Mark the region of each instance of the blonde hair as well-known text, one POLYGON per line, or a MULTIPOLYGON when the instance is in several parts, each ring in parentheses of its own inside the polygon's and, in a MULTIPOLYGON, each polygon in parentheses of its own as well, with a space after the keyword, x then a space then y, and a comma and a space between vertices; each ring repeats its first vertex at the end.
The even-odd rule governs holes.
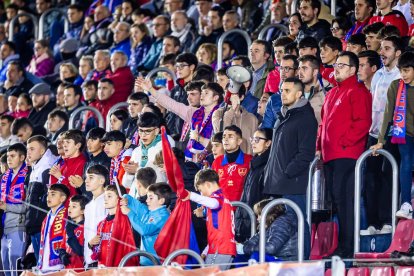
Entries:
POLYGON ((210 57, 210 61, 208 65, 209 65, 215 61, 217 57, 217 46, 215 44, 211 43, 204 43, 202 44, 201 44, 197 51, 196 56, 197 56, 199 51, 202 49, 209 53, 210 57))
POLYGON ((63 67, 67 67, 70 71, 73 76, 76 76, 78 73, 78 68, 73 64, 69 62, 66 62, 61 64, 59 69, 61 69, 63 67))

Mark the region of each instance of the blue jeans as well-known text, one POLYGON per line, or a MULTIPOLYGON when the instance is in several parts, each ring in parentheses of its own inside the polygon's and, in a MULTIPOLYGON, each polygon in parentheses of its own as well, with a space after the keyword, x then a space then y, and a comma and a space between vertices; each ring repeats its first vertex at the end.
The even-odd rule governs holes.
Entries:
POLYGON ((39 259, 39 255, 40 245, 41 233, 37 233, 33 235, 31 235, 31 240, 33 247, 34 252, 37 262, 39 259))
POLYGON ((25 232, 21 231, 17 231, 8 234, 4 234, 1 240, 1 256, 3 267, 6 276, 18 275, 17 270, 16 264, 18 258, 23 257, 24 253, 25 245, 25 232))
POLYGON ((406 136, 406 144, 398 144, 401 159, 399 177, 400 183, 401 203, 407 202, 411 204, 411 197, 412 175, 412 167, 414 159, 414 137, 406 136))
MULTIPOLYGON (((300 209, 302 212, 304 219, 304 233, 304 258, 305 260, 309 259, 310 253, 310 229, 306 219, 307 215, 306 214, 306 195, 283 195, 282 197, 290 200, 297 204, 300 209)), ((287 214, 293 216, 293 220, 297 222, 297 217, 295 212, 294 212, 292 208, 288 207, 287 210, 287 214)))

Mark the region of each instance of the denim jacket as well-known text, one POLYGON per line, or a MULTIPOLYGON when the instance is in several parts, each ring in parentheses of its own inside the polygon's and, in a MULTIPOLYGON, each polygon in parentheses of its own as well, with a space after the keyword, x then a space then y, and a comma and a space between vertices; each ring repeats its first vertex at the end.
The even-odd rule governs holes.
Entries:
POLYGON ((261 126, 261 128, 273 128, 275 123, 277 119, 277 113, 281 111, 280 110, 282 105, 281 98, 280 94, 276 93, 270 97, 268 103, 267 103, 261 126))

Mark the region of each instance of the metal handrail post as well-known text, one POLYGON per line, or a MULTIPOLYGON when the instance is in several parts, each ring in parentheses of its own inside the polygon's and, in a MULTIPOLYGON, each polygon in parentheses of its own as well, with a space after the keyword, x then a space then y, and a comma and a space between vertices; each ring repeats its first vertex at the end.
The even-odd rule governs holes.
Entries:
POLYGON ((38 38, 39 30, 39 24, 37 18, 33 14, 25 13, 20 13, 22 14, 17 14, 11 21, 9 27, 9 41, 13 41, 14 32, 15 24, 19 17, 26 16, 30 18, 34 25, 34 38, 36 39, 38 38))
POLYGON ((335 17, 336 15, 336 0, 331 0, 331 15, 335 17))
POLYGON ((98 120, 98 126, 103 128, 104 126, 104 120, 102 115, 99 110, 93 107, 88 106, 84 106, 75 110, 71 115, 69 119, 69 129, 73 129, 74 127, 75 119, 77 115, 84 111, 90 111, 94 113, 97 116, 98 120))
POLYGON ((157 257, 152 254, 148 252, 139 250, 135 250, 137 251, 133 251, 125 255, 121 260, 118 266, 119 267, 124 267, 128 260, 133 257, 138 256, 146 257, 146 258, 150 259, 153 264, 156 265, 161 265, 157 257))
POLYGON ((253 237, 255 235, 256 231, 256 219, 255 214, 251 207, 245 203, 240 201, 233 201, 231 202, 232 206, 241 208, 245 210, 248 214, 251 222, 251 237, 253 237))
POLYGON ((206 266, 205 265, 204 261, 198 253, 192 250, 188 249, 178 249, 166 257, 162 265, 163 266, 167 266, 177 257, 181 255, 187 255, 192 257, 196 259, 202 268, 206 266))
POLYGON ((110 131, 110 117, 113 112, 121 108, 128 107, 128 103, 124 102, 120 102, 111 107, 107 114, 106 119, 106 127, 105 125, 106 131, 110 131))
POLYGON ((268 31, 268 30, 273 28, 278 29, 284 33, 285 35, 289 33, 289 29, 284 25, 280 24, 268 24, 270 25, 266 25, 260 32, 258 36, 258 39, 262 39, 261 40, 265 39, 265 36, 268 31))
MULTIPOLYGON (((354 232, 354 254, 360 251, 360 215, 361 210, 360 201, 361 194, 362 172, 362 166, 367 157, 372 156, 373 150, 367 150, 359 157, 356 163, 355 170, 355 177, 354 210, 355 215, 354 232)), ((398 195, 398 175, 399 169, 396 161, 392 154, 385 150, 382 149, 375 152, 383 156, 388 159, 391 164, 392 168, 392 206, 391 210, 392 214, 392 236, 394 235, 396 226, 396 218, 398 195)))
POLYGON ((53 8, 46 10, 41 16, 39 20, 39 29, 38 38, 39 40, 44 38, 44 23, 46 19, 47 16, 53 12, 58 12, 60 16, 63 16, 64 20, 64 31, 65 33, 68 32, 69 28, 69 21, 67 15, 62 9, 58 8, 53 8))
POLYGON ((173 79, 174 83, 176 83, 177 78, 174 72, 169 69, 165 67, 158 67, 153 69, 147 74, 145 78, 146 80, 150 80, 152 76, 153 76, 159 72, 165 72, 169 74, 173 79))
POLYGON ((308 183, 307 190, 306 194, 307 194, 306 202, 307 220, 309 227, 311 227, 312 213, 311 207, 312 197, 312 185, 313 175, 316 165, 318 164, 319 158, 320 157, 316 156, 309 166, 308 179, 308 183))
POLYGON ((295 213, 296 213, 298 220, 298 262, 302 262, 304 259, 304 217, 298 205, 292 201, 288 199, 282 198, 273 200, 266 205, 262 211, 261 215, 259 233, 260 237, 259 238, 259 259, 260 263, 265 263, 265 251, 266 235, 266 231, 265 227, 267 214, 271 209, 272 207, 280 204, 284 204, 292 208, 295 213))
POLYGON ((221 35, 218 41, 218 46, 217 65, 217 69, 215 70, 218 70, 222 68, 223 56, 223 48, 224 40, 230 35, 234 33, 237 33, 243 36, 244 39, 246 40, 248 49, 248 51, 250 47, 252 42, 250 37, 247 32, 240 29, 234 29, 225 32, 221 35))

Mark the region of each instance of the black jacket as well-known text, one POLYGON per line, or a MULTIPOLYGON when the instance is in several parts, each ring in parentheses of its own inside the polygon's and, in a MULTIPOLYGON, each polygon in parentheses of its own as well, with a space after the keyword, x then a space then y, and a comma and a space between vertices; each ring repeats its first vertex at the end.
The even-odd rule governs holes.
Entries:
POLYGON ((322 19, 318 19, 320 20, 315 24, 313 26, 309 27, 305 24, 302 25, 299 30, 296 40, 299 41, 305 37, 309 36, 313 37, 318 41, 322 40, 323 38, 328 36, 332 36, 330 29, 330 25, 328 21, 322 19))
MULTIPOLYGON (((171 135, 181 135, 182 129, 184 122, 179 116, 172 112, 168 112, 166 118, 167 127, 170 131, 171 135)), ((178 102, 188 105, 187 97, 187 93, 184 89, 184 84, 177 84, 171 91, 171 98, 178 102)), ((177 80, 178 83, 181 80, 177 80)))
MULTIPOLYGON (((258 202, 265 198, 265 195, 263 194, 264 180, 264 169, 269 159, 270 149, 268 149, 260 155, 254 156, 250 163, 251 167, 245 181, 242 195, 240 201, 246 203, 252 208, 258 202)), ((251 222, 247 212, 240 208, 237 208, 235 216, 235 225, 236 241, 243 242, 250 238, 250 228, 251 222)))
POLYGON ((315 117, 313 109, 308 101, 302 98, 290 109, 286 112, 279 112, 277 121, 274 128, 270 158, 265 168, 264 181, 264 193, 271 195, 287 195, 304 194, 306 193, 309 164, 314 159, 316 147, 317 127, 317 121, 315 117))
POLYGON ((43 106, 41 110, 37 111, 33 108, 30 113, 28 118, 34 125, 43 127, 47 121, 48 115, 52 110, 56 108, 56 104, 54 101, 50 101, 44 106, 43 106))

